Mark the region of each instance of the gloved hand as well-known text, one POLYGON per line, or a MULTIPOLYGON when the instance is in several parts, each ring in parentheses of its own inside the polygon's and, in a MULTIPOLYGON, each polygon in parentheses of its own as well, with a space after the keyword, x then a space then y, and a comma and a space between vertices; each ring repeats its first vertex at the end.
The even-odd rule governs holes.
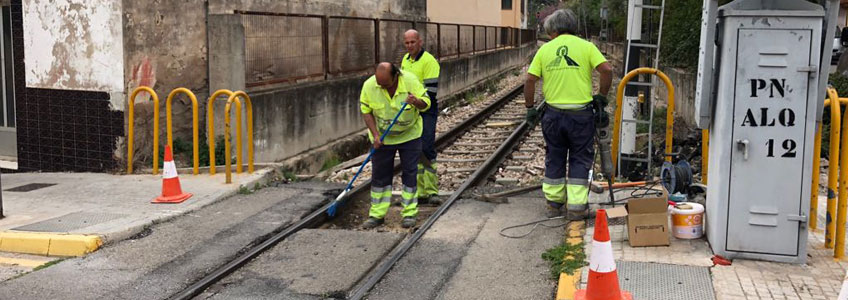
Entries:
POLYGON ((608 100, 606 96, 598 94, 593 96, 593 104, 596 108, 600 108, 602 109, 606 108, 608 104, 608 100))
POLYGON ((538 118, 539 113, 535 107, 529 107, 531 108, 527 108, 526 118, 526 122, 531 124, 535 124, 538 118))
POLYGON ((607 96, 601 95, 595 95, 592 102, 594 113, 594 120, 596 128, 606 128, 609 124, 609 116, 605 109, 608 104, 607 96))

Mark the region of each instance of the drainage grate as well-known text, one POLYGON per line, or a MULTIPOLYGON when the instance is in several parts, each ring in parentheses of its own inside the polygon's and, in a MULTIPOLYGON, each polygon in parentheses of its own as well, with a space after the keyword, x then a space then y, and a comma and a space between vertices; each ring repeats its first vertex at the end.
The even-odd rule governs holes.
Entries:
POLYGON ((99 213, 85 212, 76 212, 35 223, 13 228, 13 230, 23 231, 44 232, 68 232, 99 224, 120 218, 126 216, 125 214, 99 213))
POLYGON ((682 299, 701 300, 715 300, 711 276, 707 267, 687 266, 641 262, 617 261, 618 274, 622 289, 629 291, 633 295, 633 299, 672 300, 682 299))
MULTIPOLYGON (((618 218, 614 218, 608 219, 608 224, 609 226, 620 225, 626 225, 626 218, 624 217, 620 217, 618 218)), ((587 222, 587 228, 590 227, 594 227, 595 223, 595 219, 594 218, 590 218, 587 222)))
POLYGON ((30 183, 32 184, 21 185, 23 186, 18 186, 13 188, 7 189, 4 191, 13 192, 27 192, 43 188, 52 186, 57 184, 51 183, 30 183))

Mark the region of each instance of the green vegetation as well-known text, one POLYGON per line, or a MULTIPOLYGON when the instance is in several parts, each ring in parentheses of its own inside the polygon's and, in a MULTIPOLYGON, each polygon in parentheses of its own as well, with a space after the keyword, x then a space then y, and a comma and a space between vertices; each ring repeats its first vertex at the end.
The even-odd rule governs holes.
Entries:
MULTIPOLYGON (((188 164, 192 164, 193 154, 192 142, 176 136, 173 141, 173 153, 176 159, 188 164)), ((215 140, 215 165, 225 165, 225 150, 224 135, 218 135, 215 140)), ((203 138, 198 146, 199 167, 205 167, 209 166, 209 151, 207 139, 203 138)), ((167 140, 160 141, 158 154, 161 163, 164 163, 164 150, 167 140)))
POLYGON ((563 243, 553 248, 549 249, 541 256, 544 260, 549 262, 552 280, 559 277, 560 273, 565 273, 571 275, 578 269, 587 265, 586 256, 584 249, 584 242, 576 244, 563 243))
POLYGON ((338 165, 342 162, 338 155, 334 153, 330 153, 327 158, 326 157, 320 170, 320 171, 324 171, 334 167, 338 165))
POLYGON ((255 191, 250 190, 247 186, 241 185, 240 185, 237 192, 240 195, 249 195, 253 193, 255 191))
POLYGON ((67 258, 60 258, 62 259, 57 259, 46 263, 36 267, 32 270, 35 271, 42 270, 59 263, 65 260, 67 258))

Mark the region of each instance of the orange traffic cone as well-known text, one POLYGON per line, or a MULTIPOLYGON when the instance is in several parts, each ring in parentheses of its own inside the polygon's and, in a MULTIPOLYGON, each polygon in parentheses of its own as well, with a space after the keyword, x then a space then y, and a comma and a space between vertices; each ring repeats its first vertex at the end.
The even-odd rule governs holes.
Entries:
POLYGON ((593 244, 590 260, 587 289, 583 290, 578 290, 575 296, 574 300, 632 300, 632 295, 625 291, 620 290, 614 258, 609 234, 606 211, 600 208, 596 214, 593 244))
POLYGON ((180 203, 190 198, 192 194, 182 192, 175 164, 173 160, 173 155, 170 146, 166 145, 165 148, 165 156, 163 168, 163 176, 162 195, 152 200, 152 203, 180 203))

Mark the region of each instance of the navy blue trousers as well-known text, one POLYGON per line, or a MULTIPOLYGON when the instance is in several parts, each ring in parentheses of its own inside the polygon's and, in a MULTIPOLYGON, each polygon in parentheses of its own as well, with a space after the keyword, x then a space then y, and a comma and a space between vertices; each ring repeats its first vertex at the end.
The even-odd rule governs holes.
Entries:
POLYGON ((421 150, 421 139, 419 138, 404 143, 393 145, 384 145, 377 149, 372 157, 372 186, 377 187, 383 187, 392 185, 393 169, 394 160, 396 153, 399 153, 401 161, 402 177, 402 182, 405 187, 412 188, 417 188, 417 166, 421 150))
POLYGON ((431 104, 431 107, 426 112, 422 112, 421 115, 423 123, 423 130, 421 138, 422 152, 425 158, 432 162, 436 159, 437 154, 434 143, 435 143, 435 137, 436 125, 438 117, 438 102, 434 100, 431 104))

